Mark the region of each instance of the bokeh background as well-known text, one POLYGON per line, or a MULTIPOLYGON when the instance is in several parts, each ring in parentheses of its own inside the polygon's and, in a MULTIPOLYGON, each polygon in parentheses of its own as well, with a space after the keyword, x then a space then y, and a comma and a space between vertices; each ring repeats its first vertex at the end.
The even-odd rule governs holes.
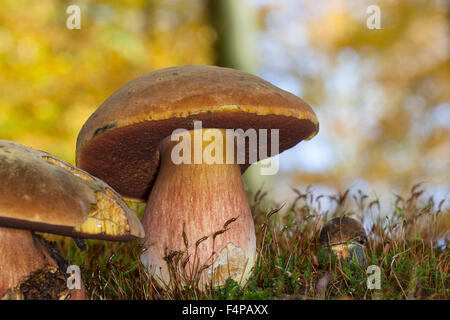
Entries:
POLYGON ((232 67, 256 74, 282 88, 303 98, 315 109, 320 122, 320 132, 313 140, 304 142, 280 155, 280 173, 271 177, 259 177, 254 167, 244 175, 250 190, 256 190, 263 185, 269 196, 279 202, 296 197, 291 188, 304 188, 311 183, 317 192, 327 193, 340 192, 349 188, 381 197, 405 193, 416 183, 424 183, 428 195, 435 197, 436 204, 443 199, 449 204, 450 176, 450 132, 449 2, 445 0, 390 1, 336 0, 322 1, 292 0, 137 0, 120 1, 2 0, 0 9, 0 139, 13 140, 50 153, 74 164, 76 138, 84 122, 108 96, 131 79, 148 72, 169 66, 191 64, 213 64, 232 67), (66 8, 73 3, 81 7, 81 30, 68 30, 66 8), (373 3, 381 9, 381 29, 370 30, 365 23, 370 15, 365 11, 373 3))

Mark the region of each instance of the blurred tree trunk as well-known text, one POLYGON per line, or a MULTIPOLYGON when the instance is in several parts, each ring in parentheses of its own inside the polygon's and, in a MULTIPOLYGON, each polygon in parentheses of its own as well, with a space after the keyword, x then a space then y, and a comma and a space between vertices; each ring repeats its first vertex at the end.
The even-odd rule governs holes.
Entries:
POLYGON ((249 6, 247 0, 208 0, 208 7, 211 24, 215 29, 217 33, 217 39, 215 44, 217 56, 216 57, 216 65, 226 67, 233 68, 252 73, 256 72, 257 64, 254 53, 254 35, 255 27, 253 11, 249 6))
MULTIPOLYGON (((254 47, 255 43, 255 18, 253 10, 249 5, 247 0, 208 0, 208 7, 211 24, 215 29, 217 34, 217 39, 215 44, 216 52, 216 60, 215 64, 219 66, 232 68, 255 74, 257 70, 258 62, 254 47)), ((258 190, 262 188, 266 189, 270 183, 266 176, 260 176, 260 164, 258 163, 249 167, 243 177, 249 193, 253 194, 258 190)))

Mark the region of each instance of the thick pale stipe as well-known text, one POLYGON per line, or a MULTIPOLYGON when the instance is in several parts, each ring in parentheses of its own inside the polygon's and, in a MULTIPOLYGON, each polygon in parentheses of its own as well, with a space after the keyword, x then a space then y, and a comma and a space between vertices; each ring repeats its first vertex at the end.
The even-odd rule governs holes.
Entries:
MULTIPOLYGON (((146 249, 140 259, 152 272, 154 276, 161 284, 169 285, 170 278, 165 257, 172 251, 183 251, 182 263, 186 257, 190 257, 184 268, 186 276, 193 277, 196 272, 207 266, 200 277, 202 284, 222 285, 229 276, 238 282, 245 283, 255 262, 256 254, 256 246, 254 226, 238 164, 206 164, 210 159, 203 157, 203 164, 175 164, 172 160, 172 151, 179 142, 173 141, 168 137, 160 144, 161 158, 161 167, 156 181, 148 200, 143 223, 146 235, 143 245, 146 249), (196 242, 205 237, 208 238, 197 245, 196 242)), ((205 155, 219 155, 218 151, 211 152, 211 144, 202 140, 201 135, 196 134, 194 129, 187 134, 191 139, 191 159, 194 159, 195 144, 202 152, 207 151, 205 155)), ((231 148, 229 142, 224 139, 223 162, 225 162, 227 148, 231 148)), ((225 138, 225 130, 214 129, 215 133, 222 133, 225 138)))

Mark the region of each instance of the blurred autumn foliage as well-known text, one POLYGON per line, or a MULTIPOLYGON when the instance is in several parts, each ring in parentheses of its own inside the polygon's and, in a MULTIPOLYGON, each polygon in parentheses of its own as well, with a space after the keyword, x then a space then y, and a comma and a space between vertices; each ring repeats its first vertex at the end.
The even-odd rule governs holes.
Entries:
POLYGON ((88 117, 112 92, 137 76, 157 69, 180 64, 208 64, 212 62, 214 31, 205 21, 205 13, 200 1, 161 1, 157 0, 143 1, 76 1, 81 9, 81 30, 66 29, 66 8, 73 2, 67 1, 22 1, 12 0, 1 2, 0 22, 0 138, 12 140, 46 151, 73 163, 76 138, 81 127, 88 117))
POLYGON ((297 174, 294 183, 321 183, 343 190, 359 179, 390 189, 396 187, 403 190, 421 181, 443 186, 448 190, 450 178, 450 70, 449 59, 450 47, 448 1, 330 1, 325 5, 316 1, 300 1, 294 3, 290 1, 268 2, 262 6, 260 23, 265 31, 261 38, 266 50, 262 69, 267 68, 263 76, 275 79, 316 107, 322 131, 315 139, 299 147, 298 157, 307 150, 308 144, 317 142, 324 147, 318 148, 314 159, 319 163, 325 163, 312 172, 305 170, 297 174), (372 4, 379 5, 381 17, 381 29, 369 29, 365 23, 371 14, 365 10, 372 4))
MULTIPOLYGON (((369 30, 366 25, 368 1, 287 1, 252 0, 249 5, 257 17, 255 55, 259 63, 258 75, 300 96, 310 103, 318 113, 322 131, 316 139, 299 144, 300 151, 309 144, 324 147, 326 151, 320 157, 329 161, 314 171, 296 167, 298 181, 306 183, 323 182, 339 189, 347 187, 350 182, 359 178, 369 181, 391 181, 394 185, 404 187, 421 180, 447 184, 450 179, 450 93, 448 1, 374 1, 381 9, 381 30, 369 30)), ((9 139, 46 151, 73 163, 76 137, 84 121, 111 93, 133 78, 156 69, 183 64, 213 64, 216 60, 215 44, 217 33, 211 23, 207 1, 198 0, 182 1, 173 0, 81 1, 74 2, 51 0, 32 1, 18 0, 2 0, 0 14, 0 139, 9 139), (71 4, 79 4, 82 14, 81 30, 66 29, 67 7, 71 4)), ((316 158, 306 158, 311 164, 316 158)))

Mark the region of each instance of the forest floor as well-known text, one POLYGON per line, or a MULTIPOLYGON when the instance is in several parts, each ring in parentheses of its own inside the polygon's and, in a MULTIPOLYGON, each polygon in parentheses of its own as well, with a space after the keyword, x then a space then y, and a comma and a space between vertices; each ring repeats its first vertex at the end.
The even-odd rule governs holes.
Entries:
MULTIPOLYGON (((294 190, 298 196, 293 203, 267 205, 267 201, 263 201, 265 194, 258 192, 251 200, 256 232, 258 257, 251 278, 243 287, 230 279, 220 288, 202 290, 192 281, 187 287, 178 282, 170 289, 159 287, 140 262, 139 258, 141 251, 138 240, 122 243, 90 240, 86 241, 87 249, 83 251, 77 248, 70 239, 58 238, 58 243, 71 264, 79 265, 89 298, 94 299, 450 299, 450 266, 449 239, 450 211, 442 210, 443 202, 434 204, 433 199, 421 200, 422 190, 416 185, 408 198, 398 197, 388 217, 379 213, 380 205, 379 200, 370 201, 368 196, 359 191, 353 196, 347 191, 327 198, 334 204, 326 213, 316 207, 323 195, 314 195, 308 187, 305 192, 294 190), (366 247, 369 263, 363 266, 330 256, 319 246, 318 235, 324 223, 335 217, 344 215, 357 219, 365 225, 369 241, 366 247), (367 269, 368 264, 380 267, 381 289, 368 289, 367 279, 370 274, 367 269)), ((142 206, 137 205, 133 207, 141 217, 144 210, 142 206)))

